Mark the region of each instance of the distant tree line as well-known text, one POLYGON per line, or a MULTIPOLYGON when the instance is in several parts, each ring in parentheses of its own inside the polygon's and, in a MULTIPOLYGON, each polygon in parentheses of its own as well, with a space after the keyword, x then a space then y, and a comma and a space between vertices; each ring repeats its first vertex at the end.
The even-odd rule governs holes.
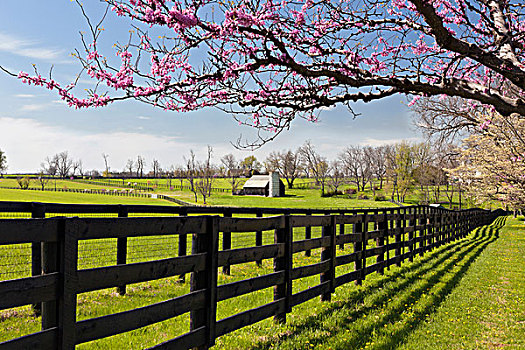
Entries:
POLYGON ((350 185, 356 190, 346 190, 360 192, 370 189, 375 197, 378 191, 386 192, 391 201, 404 202, 411 188, 417 187, 421 194, 419 200, 424 203, 439 202, 444 194, 451 203, 454 195, 459 189, 445 170, 455 168, 459 160, 451 147, 431 146, 431 143, 414 143, 404 142, 373 147, 355 145, 344 148, 335 159, 330 159, 319 153, 311 141, 307 141, 295 150, 285 150, 271 152, 261 163, 253 154, 239 160, 231 153, 221 157, 218 162, 214 164, 212 147, 208 146, 205 159, 199 160, 192 149, 183 157, 184 163, 163 168, 158 159, 153 158, 148 168, 145 156, 140 155, 128 159, 122 171, 111 171, 109 154, 102 153, 105 167, 102 173, 97 170, 85 171, 81 158, 76 160, 65 151, 46 157, 40 168, 38 180, 43 189, 50 177, 64 178, 75 177, 166 178, 168 187, 172 187, 172 181, 180 181, 180 187, 186 184, 194 195, 195 202, 200 195, 204 202, 211 196, 214 180, 218 178, 227 178, 233 194, 239 190, 241 179, 264 172, 278 172, 289 188, 294 188, 295 181, 299 178, 310 178, 320 190, 322 196, 339 194, 350 185))

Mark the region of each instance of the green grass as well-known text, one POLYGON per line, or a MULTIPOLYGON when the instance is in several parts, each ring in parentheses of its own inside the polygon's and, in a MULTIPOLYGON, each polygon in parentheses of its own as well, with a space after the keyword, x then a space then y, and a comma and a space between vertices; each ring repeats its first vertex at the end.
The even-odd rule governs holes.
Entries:
POLYGON ((255 326, 250 330, 241 330, 220 339, 221 348, 272 349, 442 349, 491 349, 503 347, 510 349, 523 349, 525 345, 525 279, 523 265, 523 258, 525 251, 525 226, 512 219, 501 229, 506 219, 502 218, 490 226, 479 229, 467 238, 447 245, 400 268, 393 268, 383 276, 375 275, 368 276, 362 287, 345 286, 337 289, 332 303, 311 302, 305 313, 301 308, 295 308, 289 324, 265 329, 255 326), (240 344, 239 338, 247 339, 247 344, 240 344))
POLYGON ((4 189, 0 188, 0 201, 29 201, 42 202, 59 203, 82 204, 138 204, 161 205, 174 205, 174 203, 157 199, 134 197, 128 197, 108 195, 103 195, 87 193, 79 193, 57 192, 46 191, 26 190, 18 190, 4 189))
MULTIPOLYGON (((476 230, 466 238, 441 247, 400 267, 393 267, 383 275, 371 274, 361 287, 350 284, 337 288, 332 302, 321 302, 315 299, 293 308, 286 325, 276 325, 269 319, 217 339, 217 349, 412 349, 489 349, 503 347, 511 349, 524 349, 523 339, 525 320, 525 282, 523 264, 525 252, 525 225, 520 220, 500 218, 494 224, 476 230)), ((127 296, 119 296, 111 289, 79 295, 78 320, 131 309, 186 294, 189 288, 187 283, 177 283, 175 277, 129 286, 127 296)), ((134 331, 79 346, 80 349, 103 349, 112 348, 141 349, 188 331, 188 316, 186 315, 134 331)), ((0 333, 0 341, 39 330, 40 319, 31 315, 29 307, 0 311, 0 323, 4 331, 0 333)), ((272 300, 272 288, 219 303, 218 320, 272 300)), ((255 267, 253 263, 233 266, 231 276, 219 274, 219 283, 227 283, 268 273, 272 270, 272 260, 265 260, 261 268, 255 267)), ((311 258, 301 254, 294 254, 294 267, 319 262, 319 250, 314 250, 311 258)), ((294 292, 318 283, 318 276, 294 281, 294 292)), ((109 264, 114 262, 99 247, 92 254, 102 256, 93 263, 109 264)), ((353 265, 338 268, 337 274, 352 271, 353 265)), ((245 238, 233 241, 234 248, 246 244, 245 238)), ((338 255, 352 252, 351 246, 345 252, 338 250, 338 255)), ((115 245, 107 240, 99 244, 115 245)), ((267 234, 265 240, 269 241, 271 235, 267 234)), ((317 229, 313 237, 320 235, 317 229)))
MULTIPOLYGON (((361 200, 345 196, 325 197, 320 197, 320 191, 315 189, 287 189, 285 197, 240 196, 233 196, 227 193, 214 193, 207 200, 207 205, 220 206, 257 207, 286 208, 306 208, 310 209, 314 208, 323 209, 338 208, 342 209, 351 208, 368 208, 399 207, 395 204, 387 201, 361 200)), ((175 191, 173 192, 165 192, 166 194, 190 203, 194 203, 194 195, 189 191, 175 191)), ((202 205, 202 199, 199 195, 198 203, 202 205)))
MULTIPOLYGON (((481 252, 452 292, 447 296, 433 314, 429 315, 421 326, 413 332, 401 349, 427 349, 432 347, 438 349, 493 349, 497 348, 514 349, 525 349, 525 271, 523 258, 525 254, 525 226, 522 216, 519 221, 515 219, 508 219, 507 224, 500 230, 494 232, 485 249, 481 252)), ((461 270, 460 265, 453 268, 461 270)))
MULTIPOLYGON (((87 183, 81 183, 69 180, 56 179, 58 180, 50 180, 45 186, 46 189, 55 189, 55 183, 57 189, 118 189, 122 188, 114 186, 105 186, 87 183)), ((16 179, 6 178, 0 178, 0 188, 13 187, 18 188, 19 186, 16 179)), ((40 183, 36 180, 32 179, 30 183, 30 188, 41 188, 40 183)))

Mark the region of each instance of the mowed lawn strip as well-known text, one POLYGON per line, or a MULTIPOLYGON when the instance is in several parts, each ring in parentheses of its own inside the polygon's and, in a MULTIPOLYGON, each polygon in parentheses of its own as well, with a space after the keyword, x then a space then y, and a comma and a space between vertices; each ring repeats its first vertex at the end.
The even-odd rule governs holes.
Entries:
POLYGON ((401 348, 406 349, 525 349, 525 224, 522 216, 520 219, 508 218, 505 226, 500 230, 497 239, 486 248, 473 263, 459 284, 443 303, 409 338, 401 348))

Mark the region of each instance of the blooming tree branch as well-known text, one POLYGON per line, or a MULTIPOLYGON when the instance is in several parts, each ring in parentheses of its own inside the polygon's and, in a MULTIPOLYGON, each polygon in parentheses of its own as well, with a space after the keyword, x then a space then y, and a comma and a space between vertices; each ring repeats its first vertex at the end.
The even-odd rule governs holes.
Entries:
POLYGON ((358 101, 369 102, 397 94, 420 96, 454 96, 467 99, 472 109, 484 104, 503 116, 525 115, 525 6, 521 0, 350 0, 332 1, 246 0, 226 1, 196 0, 173 1, 161 0, 107 0, 111 13, 130 19, 134 25, 129 40, 114 47, 118 64, 100 45, 101 24, 90 23, 90 38, 82 36, 84 47, 76 53, 84 72, 99 83, 85 96, 78 96, 74 90, 76 83, 64 86, 49 78, 22 72, 17 77, 24 82, 56 90, 69 105, 76 108, 99 107, 120 100, 135 99, 168 110, 183 112, 211 106, 228 111, 242 124, 252 125, 269 134, 261 134, 261 143, 290 127, 290 122, 299 116, 315 122, 322 108, 344 103, 351 111, 351 103, 358 101), (154 36, 148 32, 163 33, 154 36))

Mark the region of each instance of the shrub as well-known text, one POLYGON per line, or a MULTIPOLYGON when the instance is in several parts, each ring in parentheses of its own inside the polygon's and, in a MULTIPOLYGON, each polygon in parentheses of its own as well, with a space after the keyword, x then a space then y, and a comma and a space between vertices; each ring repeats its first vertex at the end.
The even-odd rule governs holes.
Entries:
POLYGON ((321 197, 332 197, 336 195, 340 195, 344 194, 340 191, 329 191, 324 193, 323 194, 322 192, 321 197))
POLYGON ((357 190, 353 188, 349 188, 344 191, 346 195, 347 194, 356 194, 357 192, 357 190))
POLYGON ((370 198, 366 195, 367 194, 362 193, 360 194, 359 194, 357 198, 361 200, 366 200, 370 198))
POLYGON ((383 195, 376 195, 374 198, 375 201, 386 201, 386 197, 383 195))
POLYGON ((29 176, 25 176, 23 177, 17 177, 17 182, 21 189, 28 189, 30 185, 30 182, 31 180, 29 176))

